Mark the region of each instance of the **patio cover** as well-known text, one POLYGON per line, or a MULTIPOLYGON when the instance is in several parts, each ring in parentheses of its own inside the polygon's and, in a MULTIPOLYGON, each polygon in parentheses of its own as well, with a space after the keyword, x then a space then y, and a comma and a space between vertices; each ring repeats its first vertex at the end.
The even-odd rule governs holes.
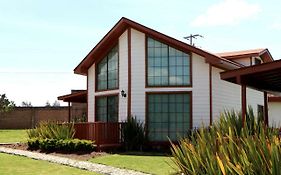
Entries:
POLYGON ((277 60, 277 61, 270 62, 253 66, 240 68, 238 69, 227 71, 220 73, 221 79, 229 82, 241 85, 241 103, 242 115, 243 125, 245 125, 245 119, 247 107, 246 98, 246 87, 250 87, 256 89, 260 91, 264 91, 264 111, 265 123, 268 124, 268 97, 267 92, 275 93, 276 92, 281 92, 281 60, 277 60))
POLYGON ((58 97, 58 100, 63 100, 65 102, 72 102, 83 103, 87 103, 87 91, 85 90, 78 90, 80 91, 73 92, 73 93, 61 96, 58 97))

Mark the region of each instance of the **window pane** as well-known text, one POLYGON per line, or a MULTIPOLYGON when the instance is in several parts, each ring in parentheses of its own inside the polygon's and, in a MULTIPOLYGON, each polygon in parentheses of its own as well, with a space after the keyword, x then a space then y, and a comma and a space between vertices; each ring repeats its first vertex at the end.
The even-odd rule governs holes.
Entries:
POLYGON ((177 139, 184 136, 184 135, 190 126, 190 115, 189 111, 190 105, 189 106, 190 98, 190 94, 148 94, 148 108, 149 106, 148 113, 148 135, 150 140, 155 141, 168 141, 166 136, 169 136, 171 140, 175 141, 177 139))
POLYGON ((118 87, 118 48, 117 46, 113 48, 108 54, 97 66, 97 89, 100 90, 113 89, 118 87))
POLYGON ((118 97, 116 96, 110 96, 106 97, 98 97, 96 101, 96 121, 109 122, 118 122, 118 97))

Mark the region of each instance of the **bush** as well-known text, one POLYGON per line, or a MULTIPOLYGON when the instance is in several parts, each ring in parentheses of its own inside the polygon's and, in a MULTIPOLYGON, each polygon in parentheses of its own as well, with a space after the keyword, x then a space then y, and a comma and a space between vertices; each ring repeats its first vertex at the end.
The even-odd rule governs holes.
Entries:
POLYGON ((86 140, 72 139, 68 139, 64 140, 60 139, 48 139, 31 138, 33 139, 28 139, 28 145, 29 149, 33 149, 35 150, 40 149, 44 151, 70 151, 68 152, 75 151, 91 151, 95 148, 94 143, 94 142, 86 140))
POLYGON ((278 136, 278 130, 276 129, 266 127, 263 122, 258 122, 253 115, 250 109, 246 117, 247 125, 242 129, 242 124, 241 115, 233 112, 226 112, 222 115, 220 120, 212 126, 208 128, 201 128, 189 138, 187 138, 180 140, 178 145, 172 144, 171 152, 174 158, 173 160, 179 169, 183 174, 277 174, 281 174, 280 164, 281 156, 281 143, 278 136))
POLYGON ((142 150, 142 148, 146 140, 144 127, 143 124, 143 123, 138 122, 136 119, 136 117, 129 117, 126 123, 125 122, 122 128, 122 137, 123 137, 126 150, 142 150))
POLYGON ((31 129, 27 131, 28 136, 29 138, 54 139, 70 139, 74 137, 75 130, 74 129, 74 124, 60 124, 52 122, 41 122, 35 129, 31 129))

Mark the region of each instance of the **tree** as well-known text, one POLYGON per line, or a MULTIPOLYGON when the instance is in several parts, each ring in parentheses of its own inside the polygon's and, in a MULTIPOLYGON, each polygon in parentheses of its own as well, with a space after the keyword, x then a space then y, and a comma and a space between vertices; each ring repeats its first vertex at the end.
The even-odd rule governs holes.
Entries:
POLYGON ((32 107, 32 106, 31 102, 25 101, 23 101, 21 106, 24 107, 32 107))
POLYGON ((57 100, 53 103, 53 107, 59 107, 60 105, 60 104, 57 100))
POLYGON ((0 113, 3 113, 11 111, 15 106, 15 103, 14 102, 9 100, 6 96, 6 94, 0 94, 0 113))
POLYGON ((51 105, 49 101, 47 101, 45 107, 51 107, 51 105))

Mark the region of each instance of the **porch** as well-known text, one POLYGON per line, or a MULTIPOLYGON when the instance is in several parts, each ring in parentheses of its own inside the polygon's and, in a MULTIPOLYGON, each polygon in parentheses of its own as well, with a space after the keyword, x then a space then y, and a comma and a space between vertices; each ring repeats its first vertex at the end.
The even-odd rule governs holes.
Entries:
POLYGON ((94 141, 97 146, 97 150, 103 150, 109 148, 116 148, 122 146, 123 141, 122 134, 122 127, 125 123, 112 122, 114 123, 100 122, 88 122, 86 123, 75 123, 74 126, 75 130, 75 134, 74 137, 79 139, 83 139, 90 140, 94 141))

